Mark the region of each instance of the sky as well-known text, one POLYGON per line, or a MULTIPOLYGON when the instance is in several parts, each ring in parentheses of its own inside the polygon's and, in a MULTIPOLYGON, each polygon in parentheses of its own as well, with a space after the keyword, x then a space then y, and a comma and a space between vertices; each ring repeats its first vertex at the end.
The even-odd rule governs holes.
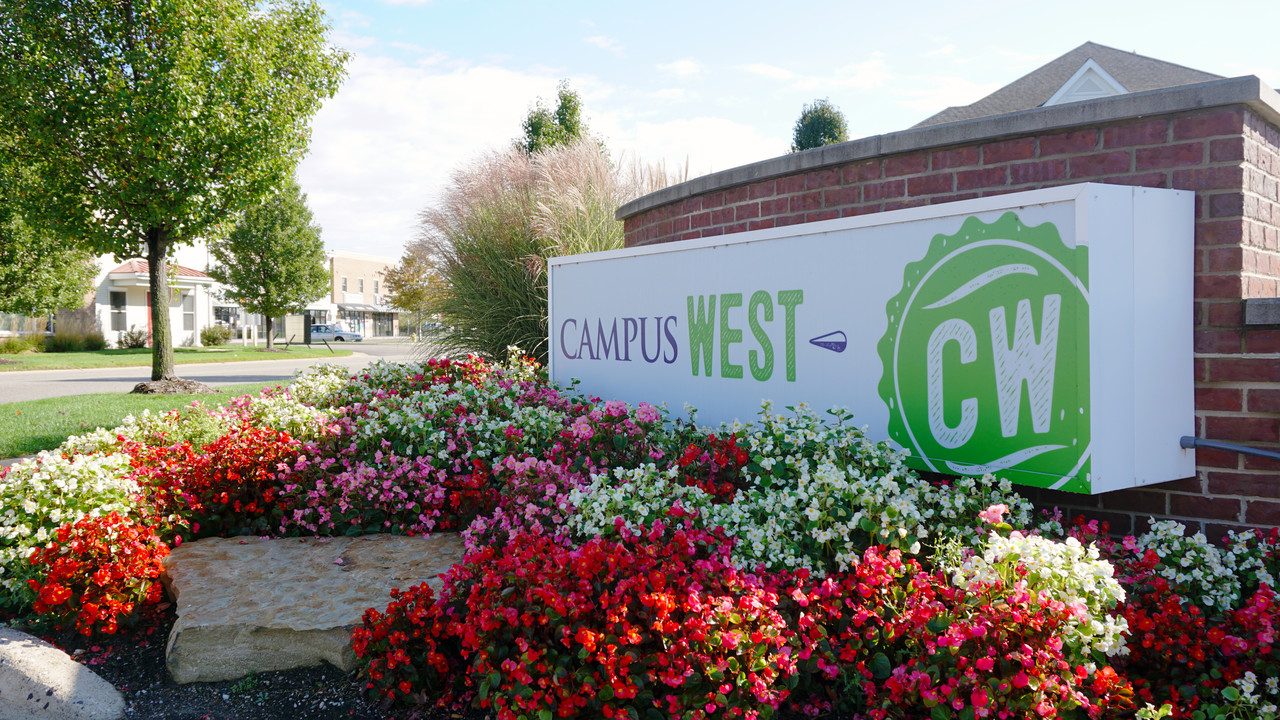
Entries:
POLYGON ((506 149, 521 133, 521 123, 536 100, 554 103, 557 83, 564 79, 581 95, 586 125, 616 159, 658 163, 693 177, 787 154, 795 121, 806 103, 825 97, 845 114, 851 140, 904 129, 949 106, 969 104, 1089 40, 1228 77, 1256 75, 1273 87, 1280 85, 1280 55, 1271 36, 1280 25, 1280 1, 1252 0, 1138 2, 1134 0, 917 2, 813 1, 799 3, 648 0, 628 3, 483 0, 321 0, 332 27, 331 40, 353 54, 345 83, 314 118, 311 148, 297 174, 328 248, 398 258, 415 235, 418 214, 435 203, 451 174, 487 152, 506 149))

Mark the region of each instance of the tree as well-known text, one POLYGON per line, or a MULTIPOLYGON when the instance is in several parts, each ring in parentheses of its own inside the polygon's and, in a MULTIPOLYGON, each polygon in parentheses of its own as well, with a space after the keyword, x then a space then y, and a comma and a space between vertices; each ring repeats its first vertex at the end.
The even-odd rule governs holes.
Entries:
POLYGON ((552 109, 545 106, 540 97, 523 122, 524 137, 517 144, 531 155, 543 150, 565 144, 583 137, 587 130, 581 118, 581 99, 577 92, 570 89, 567 80, 562 80, 558 86, 556 107, 552 109))
POLYGON ((331 278, 324 265, 325 253, 319 227, 313 220, 304 195, 295 181, 290 180, 282 190, 261 206, 246 211, 226 238, 210 244, 210 252, 217 264, 209 269, 210 276, 227 286, 240 305, 252 312, 262 314, 266 320, 267 350, 273 350, 274 317, 302 310, 307 304, 325 295, 329 290, 331 278))
POLYGON ((224 220, 258 204, 290 178, 310 139, 309 121, 324 100, 337 92, 348 55, 327 43, 322 9, 315 0, 275 0, 266 6, 251 0, 7 0, 0 4, 0 125, 15 136, 9 157, 33 169, 39 189, 20 198, 26 219, 95 253, 146 257, 149 262, 153 343, 152 380, 174 379, 166 258, 174 247, 217 232, 224 220))
POLYGON ((816 100, 810 105, 805 105, 794 127, 791 152, 795 152, 847 141, 848 133, 845 118, 841 111, 824 98, 816 100))
POLYGON ((93 255, 42 233, 25 223, 21 215, 0 204, 0 312, 32 316, 48 315, 56 310, 82 307, 98 269, 93 255))
POLYGON ((433 259, 427 255, 428 249, 420 243, 412 243, 406 250, 400 261, 396 266, 386 269, 382 274, 386 290, 390 298, 390 305, 402 311, 415 314, 415 325, 420 326, 427 308, 439 302, 443 284, 442 278, 435 272, 433 259))

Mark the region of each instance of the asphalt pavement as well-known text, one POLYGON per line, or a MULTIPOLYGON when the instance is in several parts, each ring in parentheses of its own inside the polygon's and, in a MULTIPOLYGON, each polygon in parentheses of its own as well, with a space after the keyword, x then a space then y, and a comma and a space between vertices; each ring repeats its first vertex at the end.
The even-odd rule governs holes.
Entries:
MULTIPOLYGON (((420 346, 409 342, 366 342, 344 346, 354 352, 351 356, 216 363, 194 363, 176 365, 178 376, 216 386, 256 382, 268 384, 291 378, 299 370, 318 364, 330 363, 357 370, 380 359, 392 362, 403 362, 430 355, 420 346)), ((104 392, 129 392, 137 383, 150 380, 150 365, 139 367, 20 371, 0 372, 0 404, 53 397, 104 392)))

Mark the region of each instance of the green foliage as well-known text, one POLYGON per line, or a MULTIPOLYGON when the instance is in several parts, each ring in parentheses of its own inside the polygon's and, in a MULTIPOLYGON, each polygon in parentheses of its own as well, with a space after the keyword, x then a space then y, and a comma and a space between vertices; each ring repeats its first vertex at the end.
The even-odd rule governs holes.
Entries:
POLYGON ((21 336, 11 336, 0 339, 0 354, 17 354, 25 352, 43 352, 44 348, 44 341, 43 336, 37 335, 23 335, 21 336))
POLYGON ((825 98, 816 100, 810 105, 805 105, 794 127, 791 153, 847 141, 848 137, 847 125, 843 113, 825 98))
POLYGON ((124 349, 137 349, 146 347, 150 337, 146 330, 131 326, 130 330, 120 333, 118 341, 119 348, 124 349))
POLYGON ((540 97, 523 122, 524 137, 518 143, 527 153, 532 154, 554 147, 562 145, 584 137, 587 129, 581 118, 581 99, 578 93, 570 89, 567 80, 562 80, 558 86, 556 105, 554 109, 545 106, 540 97))
POLYGON ((0 312, 32 316, 48 315, 58 309, 82 307, 99 267, 91 254, 61 241, 52 235, 29 225, 5 196, 11 186, 12 176, 5 173, 0 175, 0 225, 0 312))
POLYGON ((201 330, 200 335, 201 344, 208 347, 219 346, 227 343, 230 339, 232 334, 230 328, 220 325, 211 325, 206 327, 201 330))
POLYGON ((325 295, 329 290, 330 274, 325 267, 324 245, 303 194, 295 181, 291 180, 266 203, 245 212, 227 238, 210 244, 210 251, 217 264, 209 270, 210 275, 227 286, 239 304, 251 312, 265 315, 267 347, 273 348, 273 318, 303 309, 307 304, 325 295))
MULTIPOLYGON (((30 168, 33 182, 21 187, 20 202, 28 220, 91 251, 149 258, 152 297, 169 296, 163 268, 171 247, 214 233, 224 219, 261 202, 290 176, 309 141, 309 119, 339 87, 348 54, 328 44, 322 8, 313 0, 275 0, 264 6, 252 0, 85 0, 69 9, 66 0, 13 0, 0 4, 0 123, 17 141, 0 145, 1 159, 30 168)), ((173 376, 171 332, 167 307, 160 302, 153 307, 153 379, 173 376)))

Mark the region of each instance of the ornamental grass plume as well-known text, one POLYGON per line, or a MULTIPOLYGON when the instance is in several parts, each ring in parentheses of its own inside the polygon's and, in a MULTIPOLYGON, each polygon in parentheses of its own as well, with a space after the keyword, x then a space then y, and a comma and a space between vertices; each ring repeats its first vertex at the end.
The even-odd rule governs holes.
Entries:
POLYGON ((418 237, 406 251, 401 268, 415 265, 438 278, 439 288, 422 299, 426 313, 436 316, 443 327, 431 340, 433 350, 462 355, 473 352, 490 359, 502 359, 508 346, 518 345, 545 364, 546 360, 547 324, 547 261, 550 257, 622 248, 622 223, 613 218, 617 206, 683 178, 682 173, 668 173, 664 165, 647 165, 636 161, 614 164, 598 141, 583 139, 528 155, 517 148, 482 156, 454 173, 438 202, 420 213, 418 237))

